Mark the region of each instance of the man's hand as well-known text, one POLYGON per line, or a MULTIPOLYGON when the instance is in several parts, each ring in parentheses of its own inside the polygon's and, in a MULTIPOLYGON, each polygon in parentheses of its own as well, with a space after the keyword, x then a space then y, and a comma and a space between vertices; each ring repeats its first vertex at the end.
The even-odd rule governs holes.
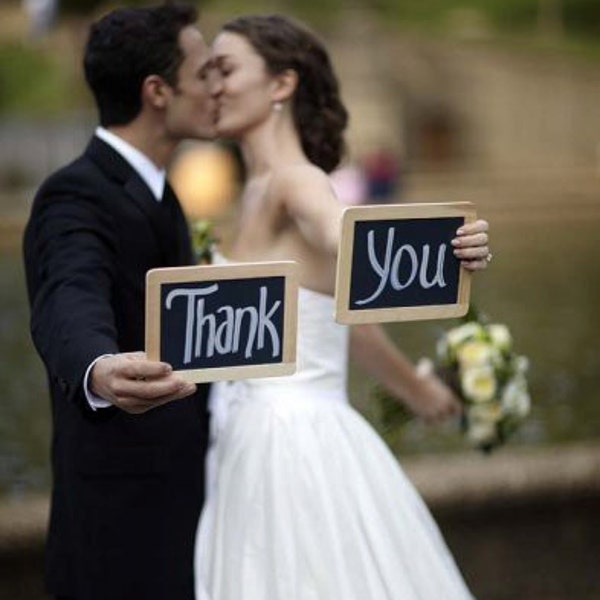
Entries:
POLYGON ((488 243, 488 235, 489 225, 487 221, 480 219, 470 223, 465 224, 458 229, 457 233, 457 237, 452 240, 452 244, 454 248, 454 255, 461 260, 461 265, 465 268, 472 271, 486 269, 492 256, 489 250, 488 243))
POLYGON ((105 357, 97 361, 92 369, 89 380, 91 392, 96 395, 110 402, 126 412, 133 414, 140 414, 163 404, 186 397, 195 392, 196 385, 188 382, 173 373, 172 368, 168 363, 147 360, 145 353, 141 352, 123 353, 105 357))

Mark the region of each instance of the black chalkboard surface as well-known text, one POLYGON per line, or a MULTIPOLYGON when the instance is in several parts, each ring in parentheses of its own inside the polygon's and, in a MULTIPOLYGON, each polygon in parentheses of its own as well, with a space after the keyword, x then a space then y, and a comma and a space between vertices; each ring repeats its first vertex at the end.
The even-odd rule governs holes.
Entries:
POLYGON ((281 375, 293 373, 295 369, 295 356, 297 313, 297 280, 295 263, 288 262, 270 263, 243 263, 155 269, 147 272, 146 323, 146 351, 149 358, 167 362, 187 379, 195 382, 281 375))
POLYGON ((339 250, 336 289, 336 319, 342 323, 357 323, 449 318, 467 314, 469 298, 469 275, 454 256, 450 242, 462 224, 475 218, 474 207, 469 203, 412 204, 353 207, 345 210, 342 219, 342 231, 339 250))

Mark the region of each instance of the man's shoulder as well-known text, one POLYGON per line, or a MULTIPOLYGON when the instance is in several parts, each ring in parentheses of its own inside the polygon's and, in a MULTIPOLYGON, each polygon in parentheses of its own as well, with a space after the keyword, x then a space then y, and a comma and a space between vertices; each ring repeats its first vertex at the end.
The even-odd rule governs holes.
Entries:
MULTIPOLYGON (((79 202, 87 200, 96 203, 102 203, 103 199, 115 196, 115 182, 114 175, 102 160, 97 160, 93 150, 98 151, 97 146, 99 142, 93 139, 84 152, 71 162, 61 167, 52 173, 42 182, 33 199, 33 207, 44 205, 49 201, 60 199, 67 201, 71 200, 79 202)), ((110 153, 112 151, 102 148, 102 151, 110 153)))
POLYGON ((84 153, 68 164, 61 167, 48 176, 39 188, 39 192, 47 192, 55 190, 75 188, 92 188, 98 185, 99 181, 106 178, 101 169, 84 153))

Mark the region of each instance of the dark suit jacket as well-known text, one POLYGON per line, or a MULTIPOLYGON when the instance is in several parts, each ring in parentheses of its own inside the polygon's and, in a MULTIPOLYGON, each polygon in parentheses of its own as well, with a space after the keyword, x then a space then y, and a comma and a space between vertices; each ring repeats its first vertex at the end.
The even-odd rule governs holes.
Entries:
POLYGON ((172 191, 158 204, 141 178, 118 153, 98 138, 93 138, 82 157, 50 177, 37 193, 25 234, 24 247, 33 341, 46 366, 51 393, 53 425, 52 453, 53 493, 47 547, 47 581, 50 592, 83 600, 191 600, 193 596, 193 551, 195 532, 203 499, 204 461, 207 439, 206 385, 190 398, 160 407, 141 415, 130 415, 114 407, 93 412, 85 399, 82 382, 87 367, 98 355, 144 349, 144 302, 146 270, 157 267, 192 264, 192 257, 186 222, 172 191))

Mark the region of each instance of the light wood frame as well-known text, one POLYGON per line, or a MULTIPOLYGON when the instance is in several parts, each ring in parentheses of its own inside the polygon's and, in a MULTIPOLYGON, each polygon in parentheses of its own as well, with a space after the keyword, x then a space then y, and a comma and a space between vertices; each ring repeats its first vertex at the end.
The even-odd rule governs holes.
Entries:
POLYGON ((476 219, 475 206, 469 202, 454 202, 452 203, 424 203, 363 206, 346 208, 342 214, 341 233, 338 252, 335 295, 336 299, 335 319, 340 323, 351 324, 452 318, 463 316, 468 312, 470 293, 470 272, 460 266, 457 302, 452 304, 350 310, 349 307, 352 262, 354 242, 355 223, 361 221, 398 220, 411 219, 431 219, 449 217, 463 217, 466 224, 476 219))
POLYGON ((297 263, 290 261, 272 262, 234 263, 153 269, 146 273, 146 355, 151 360, 160 360, 160 345, 161 317, 160 304, 161 288, 163 284, 181 283, 274 277, 284 277, 284 313, 283 317, 284 329, 281 345, 282 353, 282 361, 277 363, 269 363, 197 369, 188 369, 174 371, 186 380, 196 383, 211 381, 290 375, 296 371, 296 350, 298 299, 298 280, 297 263))

